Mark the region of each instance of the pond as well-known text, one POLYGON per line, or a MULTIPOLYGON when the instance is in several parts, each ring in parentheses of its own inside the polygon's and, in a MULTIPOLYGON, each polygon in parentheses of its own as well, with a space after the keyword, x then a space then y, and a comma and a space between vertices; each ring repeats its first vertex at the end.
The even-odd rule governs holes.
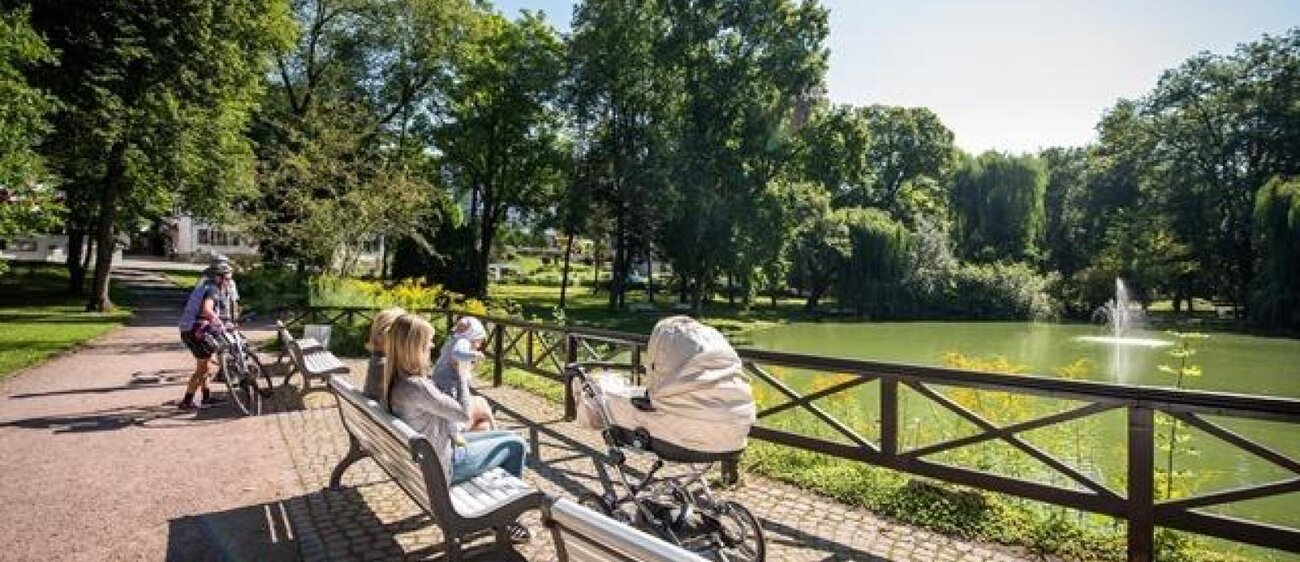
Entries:
MULTIPOLYGON (((1166 348, 1137 345, 1108 345, 1078 339, 1099 334, 1098 328, 1092 325, 1010 322, 891 322, 887 323, 800 323, 784 325, 750 334, 750 346, 761 349, 859 359, 942 366, 945 353, 954 352, 971 357, 1003 356, 1013 364, 1023 365, 1029 373, 1054 377, 1057 370, 1079 359, 1088 359, 1093 366, 1088 375, 1092 380, 1154 386, 1174 386, 1174 378, 1158 370, 1158 365, 1171 362, 1166 348)), ((1300 340, 1217 333, 1194 344, 1199 349, 1193 361, 1201 366, 1206 375, 1186 382, 1184 386, 1198 389, 1279 396, 1300 397, 1300 340)), ((1134 336, 1170 340, 1165 333, 1149 332, 1134 336)))
MULTIPOLYGON (((1172 387, 1175 378, 1158 370, 1160 364, 1175 364, 1166 347, 1105 344, 1083 339, 1100 335, 1098 328, 1090 325, 1011 322, 901 322, 893 323, 796 323, 751 333, 747 347, 777 351, 943 367, 946 353, 958 353, 969 358, 1002 357, 1027 373, 1058 377, 1060 368, 1086 360, 1076 372, 1091 380, 1125 384, 1172 387)), ((1185 381, 1185 388, 1300 398, 1300 340, 1217 333, 1197 342, 1193 363, 1200 365, 1205 375, 1185 381)), ((1180 426, 1176 430, 1175 474, 1180 475, 1170 489, 1175 497, 1286 479, 1295 476, 1196 429, 1180 426)), ((1073 422, 1020 435, 1025 439, 1115 490, 1124 490, 1126 422, 1122 411, 1112 411, 1073 422)), ((912 449, 973 433, 972 426, 919 394, 904 388, 900 393, 900 445, 912 449)), ((975 393, 952 387, 934 387, 940 392, 1002 426, 1081 405, 1063 400, 986 392, 975 393)), ((1071 485, 1009 446, 984 444, 983 448, 968 447, 925 458, 1022 478, 1071 485)), ((849 394, 822 398, 816 403, 869 439, 879 438, 878 383, 869 383, 849 394)), ((1277 497, 1230 504, 1209 511, 1295 527, 1300 526, 1300 492, 1277 497)), ((1295 458, 1300 457, 1300 435, 1294 425, 1206 416, 1213 421, 1295 458)), ((759 422, 833 440, 836 435, 804 412, 786 411, 759 422)), ((772 373, 804 393, 834 384, 836 375, 775 368, 772 373)), ((1237 546, 1229 548, 1250 558, 1295 561, 1300 556, 1237 546)), ((1171 423, 1158 417, 1157 464, 1164 467, 1171 423)), ((756 382, 755 391, 762 405, 770 406, 783 398, 756 382)), ((1136 338, 1173 339, 1162 332, 1128 334, 1136 338)))

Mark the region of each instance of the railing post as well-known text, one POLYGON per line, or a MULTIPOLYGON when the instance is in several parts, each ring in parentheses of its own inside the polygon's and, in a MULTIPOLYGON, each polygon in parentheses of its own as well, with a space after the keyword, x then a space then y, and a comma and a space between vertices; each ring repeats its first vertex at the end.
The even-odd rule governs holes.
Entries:
MULTIPOLYGON (((642 382, 641 365, 641 348, 639 344, 632 344, 631 361, 632 368, 631 373, 634 386, 640 386, 642 382)), ((723 468, 724 470, 724 479, 725 477, 726 463, 724 462, 723 468)))
POLYGON ((451 309, 445 309, 446 317, 446 334, 450 335, 453 332, 455 324, 454 315, 451 309))
POLYGON ((504 326, 498 322, 494 327, 493 356, 493 387, 500 387, 502 384, 503 370, 503 341, 505 336, 504 331, 504 326))
MULTIPOLYGON (((572 386, 568 381, 564 381, 564 416, 566 421, 571 421, 576 419, 576 404, 572 386)), ((577 337, 571 334, 565 334, 566 340, 566 357, 565 366, 569 365, 578 361, 578 341, 577 337)))
POLYGON ((530 367, 534 367, 534 343, 535 329, 531 328, 525 328, 526 346, 526 353, 525 364, 530 367))
POLYGON ((881 451, 884 456, 888 457, 897 455, 898 451, 898 379, 887 376, 882 376, 881 380, 880 405, 880 416, 881 420, 880 433, 880 441, 881 451))
POLYGON ((1128 410, 1127 539, 1127 558, 1129 562, 1151 562, 1153 558, 1154 526, 1154 448, 1153 409, 1131 405, 1128 410))

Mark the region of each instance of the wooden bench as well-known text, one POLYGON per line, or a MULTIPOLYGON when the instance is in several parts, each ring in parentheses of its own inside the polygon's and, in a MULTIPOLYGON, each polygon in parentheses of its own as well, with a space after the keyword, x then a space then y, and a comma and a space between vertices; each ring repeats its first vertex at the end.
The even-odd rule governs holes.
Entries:
POLYGON ((560 562, 603 562, 615 560, 625 562, 706 562, 704 558, 683 548, 669 543, 568 500, 548 500, 543 509, 543 521, 551 531, 560 562))
POLYGON ((295 372, 303 375, 303 390, 307 390, 313 377, 325 380, 329 375, 349 372, 349 368, 317 341, 310 338, 296 339, 281 322, 277 322, 277 333, 282 346, 281 359, 287 353, 291 361, 289 369, 285 374, 281 384, 286 386, 295 372))
POLYGON ((366 397, 342 375, 333 375, 327 382, 336 397, 343 423, 349 435, 350 449, 331 474, 330 489, 338 490, 343 473, 355 462, 368 457, 373 459, 444 532, 447 560, 455 562, 462 559, 462 539, 471 533, 491 529, 496 533, 497 546, 504 554, 510 543, 506 527, 524 513, 541 507, 543 494, 525 482, 497 468, 467 481, 449 486, 432 444, 407 424, 387 412, 375 401, 366 397))

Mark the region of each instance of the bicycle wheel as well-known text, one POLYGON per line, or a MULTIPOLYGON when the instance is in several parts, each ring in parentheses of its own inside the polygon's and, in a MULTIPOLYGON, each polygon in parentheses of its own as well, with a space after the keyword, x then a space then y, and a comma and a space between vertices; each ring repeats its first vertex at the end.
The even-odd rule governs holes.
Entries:
POLYGON ((255 415, 260 412, 260 396, 256 391, 255 382, 250 384, 251 377, 249 377, 246 369, 228 353, 222 353, 221 363, 226 372, 224 382, 227 388, 229 398, 238 411, 244 415, 255 415))
POLYGON ((718 533, 719 543, 716 555, 718 562, 763 562, 765 558, 765 541, 762 529, 759 523, 749 510, 742 505, 732 501, 722 501, 715 509, 714 514, 719 525, 718 533))
POLYGON ((249 369, 250 379, 256 381, 255 385, 261 397, 266 398, 270 397, 273 392, 274 387, 272 379, 267 369, 265 368, 257 354, 250 350, 246 352, 246 365, 249 369))

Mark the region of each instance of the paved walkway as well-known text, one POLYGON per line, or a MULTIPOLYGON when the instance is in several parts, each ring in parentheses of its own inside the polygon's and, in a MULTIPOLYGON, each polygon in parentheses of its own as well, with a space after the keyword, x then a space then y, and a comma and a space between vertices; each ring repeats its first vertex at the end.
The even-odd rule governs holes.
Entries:
MULTIPOLYGON (((346 475, 342 492, 326 491, 329 473, 348 447, 333 399, 317 382, 305 393, 300 379, 276 390, 274 413, 254 418, 233 418, 229 407, 182 415, 174 409, 192 361, 176 339, 173 323, 181 296, 149 273, 122 272, 154 308, 138 308, 137 321, 83 348, 13 378, 0 391, 0 545, 0 560, 353 560, 438 559, 441 535, 372 461, 357 463, 346 475)), ((1011 548, 960 541, 889 521, 801 490, 750 474, 742 488, 724 494, 748 506, 763 521, 771 561, 876 560, 1003 561, 1037 559, 1011 548)), ((483 392, 498 404, 499 418, 507 425, 539 437, 540 455, 531 458, 527 479, 548 493, 571 496, 602 487, 591 455, 599 444, 598 435, 562 421, 555 405, 514 389, 488 389, 483 392)), ((537 538, 518 550, 518 559, 544 561, 555 559, 548 536, 534 514, 525 520, 537 538)))

